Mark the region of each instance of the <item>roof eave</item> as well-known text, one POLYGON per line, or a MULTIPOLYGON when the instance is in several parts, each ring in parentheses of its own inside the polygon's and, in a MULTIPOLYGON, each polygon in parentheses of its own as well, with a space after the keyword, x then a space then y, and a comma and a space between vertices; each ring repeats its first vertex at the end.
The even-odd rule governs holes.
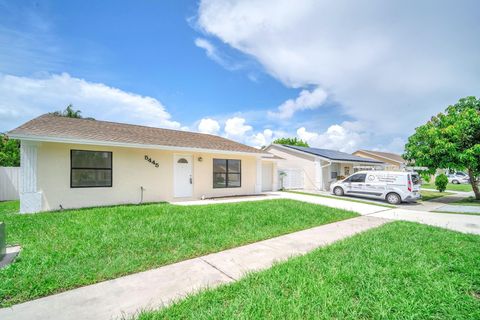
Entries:
POLYGON ((203 148, 187 147, 171 146, 150 144, 128 143, 124 142, 108 141, 84 139, 72 138, 57 137, 22 134, 12 132, 8 132, 7 135, 11 138, 21 140, 41 142, 68 143, 90 145, 109 146, 116 147, 139 148, 147 149, 168 150, 189 152, 214 153, 256 156, 272 157, 272 155, 268 153, 258 152, 250 152, 203 148))

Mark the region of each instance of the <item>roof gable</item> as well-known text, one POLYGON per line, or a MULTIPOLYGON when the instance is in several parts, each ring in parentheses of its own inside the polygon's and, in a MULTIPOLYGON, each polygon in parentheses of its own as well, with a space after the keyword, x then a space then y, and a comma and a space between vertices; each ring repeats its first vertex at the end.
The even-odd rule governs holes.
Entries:
POLYGON ((222 137, 207 134, 135 125, 103 121, 87 119, 69 118, 47 114, 36 118, 9 132, 8 135, 14 138, 22 138, 26 139, 29 137, 47 141, 50 139, 60 138, 70 140, 86 140, 91 141, 117 143, 137 145, 143 145, 200 149, 206 149, 222 151, 261 154, 266 152, 222 137))

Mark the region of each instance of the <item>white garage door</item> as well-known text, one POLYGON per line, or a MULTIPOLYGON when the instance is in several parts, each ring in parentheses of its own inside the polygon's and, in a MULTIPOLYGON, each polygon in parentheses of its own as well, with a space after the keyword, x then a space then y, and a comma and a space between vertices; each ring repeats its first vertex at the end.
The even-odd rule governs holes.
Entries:
MULTIPOLYGON (((288 189, 303 189, 304 187, 304 173, 302 169, 279 169, 279 179, 280 185, 283 178, 283 188, 288 189), (282 171, 285 175, 282 176, 282 171)), ((279 186, 282 187, 282 185, 279 186)))
POLYGON ((262 163, 262 192, 268 191, 272 191, 273 175, 273 164, 270 162, 266 162, 262 163))

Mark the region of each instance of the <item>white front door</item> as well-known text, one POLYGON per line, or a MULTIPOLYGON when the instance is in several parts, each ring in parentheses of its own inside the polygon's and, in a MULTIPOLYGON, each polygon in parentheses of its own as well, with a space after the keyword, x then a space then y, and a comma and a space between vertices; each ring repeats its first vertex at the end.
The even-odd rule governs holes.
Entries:
POLYGON ((191 155, 174 155, 174 197, 191 197, 193 192, 193 178, 192 173, 193 163, 191 155))
POLYGON ((272 191, 273 173, 273 163, 269 162, 266 162, 262 163, 262 192, 268 191, 272 191))

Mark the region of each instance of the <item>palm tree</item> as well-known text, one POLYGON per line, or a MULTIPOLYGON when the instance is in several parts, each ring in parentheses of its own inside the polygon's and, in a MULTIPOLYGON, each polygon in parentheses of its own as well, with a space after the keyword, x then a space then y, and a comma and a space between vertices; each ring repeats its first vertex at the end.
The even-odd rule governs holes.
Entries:
POLYGON ((82 118, 80 110, 74 110, 72 104, 69 104, 64 111, 56 111, 52 113, 53 115, 65 117, 74 118, 82 118))

